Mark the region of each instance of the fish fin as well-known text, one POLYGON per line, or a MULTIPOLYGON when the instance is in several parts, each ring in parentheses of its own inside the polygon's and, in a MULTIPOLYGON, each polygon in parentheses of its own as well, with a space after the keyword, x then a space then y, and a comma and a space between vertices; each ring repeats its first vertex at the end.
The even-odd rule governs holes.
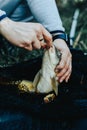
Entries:
POLYGON ((21 92, 26 92, 30 93, 35 92, 35 90, 31 81, 26 80, 22 80, 19 84, 18 86, 19 90, 23 91, 21 92))
POLYGON ((54 93, 50 94, 49 94, 44 97, 44 102, 47 103, 48 103, 54 100, 56 96, 55 95, 54 93))
POLYGON ((57 80, 53 77, 52 79, 51 77, 51 83, 53 87, 53 89, 56 95, 58 95, 58 81, 55 81, 57 80))
POLYGON ((39 81, 40 79, 41 74, 40 71, 41 73, 41 69, 35 76, 33 83, 33 85, 35 88, 36 89, 39 81))

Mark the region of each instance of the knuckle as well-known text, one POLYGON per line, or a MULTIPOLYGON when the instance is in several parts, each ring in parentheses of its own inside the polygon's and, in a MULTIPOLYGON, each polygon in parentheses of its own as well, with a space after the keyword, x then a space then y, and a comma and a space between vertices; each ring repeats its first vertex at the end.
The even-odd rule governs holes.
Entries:
POLYGON ((60 69, 63 69, 64 66, 62 65, 61 64, 60 69))
POLYGON ((61 69, 63 69, 65 64, 63 63, 61 63, 60 66, 61 69))
POLYGON ((65 73, 67 69, 65 67, 62 72, 65 73))

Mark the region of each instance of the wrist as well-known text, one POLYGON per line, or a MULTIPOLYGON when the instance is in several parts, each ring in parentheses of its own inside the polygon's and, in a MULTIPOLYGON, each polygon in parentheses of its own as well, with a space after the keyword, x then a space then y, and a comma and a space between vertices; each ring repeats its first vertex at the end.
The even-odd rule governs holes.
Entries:
POLYGON ((57 30, 50 32, 52 35, 53 41, 59 39, 64 40, 69 46, 69 37, 64 31, 58 30, 57 30))
POLYGON ((3 20, 6 16, 7 18, 6 13, 7 12, 0 10, 0 11, 0 21, 3 20))
POLYGON ((1 33, 2 24, 1 24, 3 20, 7 17, 6 14, 6 12, 1 10, 0 11, 0 35, 1 33))
POLYGON ((9 29, 9 28, 11 21, 8 17, 5 18, 0 21, 0 34, 4 36, 4 32, 5 34, 9 29))
POLYGON ((4 18, 4 19, 0 21, 0 34, 3 34, 3 30, 6 26, 8 23, 8 18, 4 18))
POLYGON ((59 30, 55 30, 50 32, 53 36, 57 34, 65 33, 65 31, 59 30))

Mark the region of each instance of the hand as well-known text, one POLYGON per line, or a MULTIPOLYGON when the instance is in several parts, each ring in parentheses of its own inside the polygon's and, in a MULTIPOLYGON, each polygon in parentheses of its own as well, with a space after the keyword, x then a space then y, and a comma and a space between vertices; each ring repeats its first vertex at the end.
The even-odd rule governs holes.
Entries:
POLYGON ((15 22, 9 19, 10 18, 7 18, 3 19, 0 23, 0 34, 1 34, 10 42, 19 47, 22 47, 28 50, 39 49, 42 47, 46 46, 46 44, 49 48, 50 47, 52 43, 52 39, 51 35, 42 25, 37 23, 33 23, 29 22, 30 23, 19 22, 15 22))
POLYGON ((67 83, 71 74, 72 68, 72 57, 69 49, 67 45, 64 40, 60 39, 56 39, 54 42, 55 47, 61 52, 61 59, 60 63, 56 66, 55 71, 57 74, 58 81, 61 83, 62 82, 65 80, 67 83))

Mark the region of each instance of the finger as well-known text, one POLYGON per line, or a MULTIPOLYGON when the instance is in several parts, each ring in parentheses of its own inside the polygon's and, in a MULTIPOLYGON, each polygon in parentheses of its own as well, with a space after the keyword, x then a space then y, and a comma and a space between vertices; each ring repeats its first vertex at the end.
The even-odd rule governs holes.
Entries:
POLYGON ((44 38, 42 32, 39 36, 38 34, 37 37, 39 41, 43 41, 44 38))
POLYGON ((65 80, 67 82, 71 74, 72 69, 71 64, 71 62, 69 68, 66 72, 59 80, 61 82, 65 80))
POLYGON ((45 42, 43 38, 42 40, 40 40, 41 49, 42 48, 44 48, 42 49, 47 48, 47 44, 45 42))
POLYGON ((41 44, 39 40, 36 38, 35 39, 32 45, 34 49, 40 49, 41 48, 41 44))
POLYGON ((71 74, 70 74, 66 77, 65 82, 66 80, 66 84, 70 78, 71 74))
POLYGON ((64 67, 59 71, 61 72, 58 72, 57 76, 60 77, 62 77, 66 72, 69 68, 71 60, 72 59, 68 58, 64 65, 64 67))
POLYGON ((52 46, 52 36, 51 35, 46 29, 42 27, 42 32, 44 39, 47 44, 47 46, 50 46, 48 47, 52 46))
POLYGON ((31 44, 28 45, 23 47, 26 49, 30 51, 34 50, 33 49, 33 48, 31 44))
POLYGON ((70 65, 70 71, 69 75, 66 76, 65 80, 67 83, 71 75, 72 71, 72 65, 70 65))
POLYGON ((23 44, 19 44, 19 47, 24 48, 24 45, 23 44))

